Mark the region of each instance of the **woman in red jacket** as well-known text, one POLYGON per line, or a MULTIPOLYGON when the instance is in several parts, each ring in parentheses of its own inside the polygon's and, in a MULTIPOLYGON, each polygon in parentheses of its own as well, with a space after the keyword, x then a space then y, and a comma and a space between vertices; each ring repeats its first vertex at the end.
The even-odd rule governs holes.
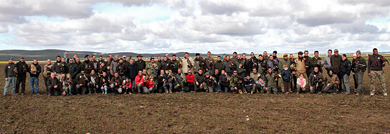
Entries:
POLYGON ((191 70, 189 70, 187 76, 186 74, 187 82, 186 92, 193 92, 194 90, 194 81, 195 77, 192 73, 191 70))

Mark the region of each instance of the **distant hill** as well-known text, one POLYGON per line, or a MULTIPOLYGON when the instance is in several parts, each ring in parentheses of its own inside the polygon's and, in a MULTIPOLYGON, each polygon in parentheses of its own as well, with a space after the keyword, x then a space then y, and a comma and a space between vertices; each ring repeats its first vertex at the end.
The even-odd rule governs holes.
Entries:
MULTIPOLYGON (((83 57, 87 54, 91 57, 92 55, 96 55, 98 59, 99 56, 103 56, 104 58, 110 54, 117 55, 121 57, 124 55, 129 56, 127 55, 131 55, 134 59, 137 57, 138 53, 128 52, 108 53, 97 52, 89 51, 71 51, 61 50, 51 49, 47 49, 45 50, 0 50, 0 61, 5 61, 9 58, 7 57, 13 57, 17 62, 22 55, 24 57, 26 61, 31 61, 35 58, 36 58, 40 61, 50 59, 54 60, 59 54, 62 58, 65 52, 68 52, 68 57, 73 57, 73 54, 77 53, 78 57, 83 61, 83 57)), ((145 58, 150 58, 151 56, 155 56, 155 57, 159 56, 163 56, 166 54, 164 53, 157 53, 153 54, 149 53, 141 53, 144 59, 145 58)), ((180 52, 176 53, 169 53, 170 57, 172 54, 176 54, 177 56, 184 57, 184 52, 180 52)), ((189 53, 190 57, 195 57, 195 53, 189 53)), ((205 53, 201 53, 200 52, 201 56, 205 57, 208 55, 205 53)), ((212 56, 216 56, 219 54, 212 54, 212 56)))

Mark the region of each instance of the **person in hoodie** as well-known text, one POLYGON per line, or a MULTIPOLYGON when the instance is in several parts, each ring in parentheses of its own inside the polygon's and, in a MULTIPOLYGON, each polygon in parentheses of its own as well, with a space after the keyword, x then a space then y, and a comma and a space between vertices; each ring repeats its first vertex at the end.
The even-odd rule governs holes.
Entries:
POLYGON ((324 78, 321 72, 319 71, 319 67, 314 67, 313 72, 310 74, 309 79, 310 92, 311 94, 316 93, 321 93, 321 92, 323 85, 323 80, 324 78))
POLYGON ((34 59, 32 64, 29 67, 30 78, 31 94, 34 94, 34 84, 36 89, 35 92, 37 94, 39 94, 39 75, 41 72, 41 66, 39 64, 37 59, 34 59))
POLYGON ((19 88, 21 83, 21 94, 24 95, 25 89, 26 75, 28 74, 26 74, 29 70, 28 66, 24 60, 24 57, 21 57, 19 62, 15 65, 17 65, 17 69, 18 73, 17 74, 16 87, 15 92, 18 93, 19 93, 19 88))
POLYGON ((284 90, 285 93, 287 94, 291 92, 291 71, 289 69, 287 64, 284 64, 283 66, 283 70, 281 71, 281 75, 283 80, 284 90))
POLYGON ((342 60, 340 68, 340 73, 343 78, 342 79, 343 85, 345 90, 341 91, 344 93, 348 95, 350 94, 349 78, 351 71, 352 67, 351 63, 347 58, 346 54, 343 54, 342 56, 342 60))
POLYGON ((244 89, 244 93, 246 93, 250 91, 251 95, 252 94, 255 92, 256 86, 255 81, 254 79, 249 76, 251 75, 246 75, 246 77, 244 79, 244 84, 245 88, 244 89))

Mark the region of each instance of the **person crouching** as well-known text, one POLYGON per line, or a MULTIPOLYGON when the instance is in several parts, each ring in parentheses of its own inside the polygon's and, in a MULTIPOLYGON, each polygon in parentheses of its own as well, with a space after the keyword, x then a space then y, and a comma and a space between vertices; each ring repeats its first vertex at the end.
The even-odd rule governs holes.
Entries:
POLYGON ((55 73, 51 73, 49 78, 47 82, 47 83, 49 90, 49 96, 58 96, 60 92, 60 87, 61 83, 60 82, 55 76, 56 76, 55 73))
POLYGON ((120 78, 118 72, 116 72, 115 71, 114 76, 111 80, 110 87, 112 89, 113 95, 119 94, 122 93, 122 81, 123 83, 121 76, 120 78))

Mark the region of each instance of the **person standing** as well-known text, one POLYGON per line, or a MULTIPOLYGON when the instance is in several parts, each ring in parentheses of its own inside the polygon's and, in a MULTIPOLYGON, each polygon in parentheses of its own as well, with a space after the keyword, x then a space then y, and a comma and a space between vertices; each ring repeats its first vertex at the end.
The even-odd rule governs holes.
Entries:
POLYGON ((373 51, 373 55, 370 55, 368 61, 368 75, 370 78, 371 87, 370 88, 370 94, 371 96, 375 95, 375 90, 374 81, 375 77, 378 77, 382 86, 383 95, 386 96, 387 96, 387 91, 385 81, 384 73, 383 69, 385 61, 387 62, 387 61, 383 56, 378 54, 378 52, 377 48, 374 48, 373 51))
POLYGON ((17 74, 16 87, 15 92, 18 93, 19 93, 19 88, 21 83, 21 94, 24 95, 25 89, 26 77, 28 70, 28 66, 24 60, 24 57, 21 57, 19 62, 15 65, 17 65, 17 69, 18 73, 17 74))
POLYGON ((43 73, 42 73, 44 78, 44 82, 46 87, 46 93, 49 93, 49 89, 47 83, 48 79, 49 79, 52 72, 54 72, 52 68, 53 66, 50 59, 47 59, 47 63, 45 65, 43 69, 43 73))
POLYGON ((38 94, 39 94, 39 75, 41 72, 41 67, 38 63, 38 60, 36 59, 34 59, 32 64, 29 66, 30 80, 31 94, 34 94, 34 85, 35 85, 36 90, 35 90, 36 92, 35 93, 38 94))
POLYGON ((12 88, 11 92, 13 96, 15 93, 15 78, 17 71, 17 65, 13 62, 13 58, 11 57, 9 57, 8 60, 9 63, 4 67, 5 83, 4 92, 3 96, 5 96, 7 94, 10 84, 12 84, 12 88))
POLYGON ((146 65, 145 61, 142 59, 143 57, 140 53, 137 57, 138 59, 136 63, 138 68, 138 71, 143 71, 141 70, 145 69, 146 65))
POLYGON ((351 63, 347 58, 346 54, 343 54, 342 56, 342 60, 343 60, 340 67, 340 73, 343 78, 342 81, 344 86, 344 90, 342 92, 348 95, 350 94, 349 77, 349 76, 351 72, 351 63))
POLYGON ((183 60, 181 64, 182 64, 182 70, 187 76, 188 71, 191 70, 192 70, 194 64, 193 63, 193 59, 189 57, 189 53, 187 52, 185 52, 185 55, 183 60))
POLYGON ((341 76, 340 69, 341 64, 342 60, 341 55, 340 57, 338 49, 335 49, 334 51, 334 55, 332 55, 330 60, 331 62, 333 74, 336 74, 338 77, 340 81, 338 89, 341 91, 342 91, 342 82, 343 76, 341 76))
POLYGON ((330 48, 327 53, 327 56, 325 58, 325 65, 324 66, 327 71, 328 76, 331 76, 329 72, 332 68, 331 60, 330 60, 332 55, 332 51, 330 48))
POLYGON ((355 67, 354 73, 354 77, 356 77, 356 80, 355 85, 357 85, 357 90, 355 91, 356 95, 364 94, 363 91, 363 77, 365 70, 366 72, 367 65, 366 61, 361 55, 361 51, 359 50, 355 52, 357 57, 355 61, 354 62, 356 69, 355 67))
MULTIPOLYGON (((295 74, 298 79, 299 79, 300 75, 303 74, 304 76, 305 82, 306 83, 309 83, 305 80, 308 80, 308 76, 306 75, 306 71, 305 62, 306 64, 305 57, 304 59, 302 54, 304 54, 300 51, 299 53, 298 51, 298 59, 296 61, 296 70, 295 74)), ((305 88, 301 89, 306 91, 306 85, 305 83, 305 85, 305 86, 302 86, 305 88)), ((299 88, 301 88, 297 86, 297 93, 299 93, 299 88)), ((297 84, 302 82, 297 81, 297 84)), ((302 80, 301 78, 300 80, 302 80)), ((302 84, 300 84, 302 85, 304 84, 302 84)))
POLYGON ((305 50, 304 52, 304 56, 303 57, 305 60, 306 76, 309 76, 313 70, 314 69, 310 67, 310 63, 311 59, 309 56, 309 54, 308 50, 305 50))
POLYGON ((210 73, 210 75, 214 73, 213 70, 215 61, 211 56, 211 52, 209 51, 208 50, 207 57, 205 60, 206 63, 204 64, 206 64, 205 71, 210 73))

